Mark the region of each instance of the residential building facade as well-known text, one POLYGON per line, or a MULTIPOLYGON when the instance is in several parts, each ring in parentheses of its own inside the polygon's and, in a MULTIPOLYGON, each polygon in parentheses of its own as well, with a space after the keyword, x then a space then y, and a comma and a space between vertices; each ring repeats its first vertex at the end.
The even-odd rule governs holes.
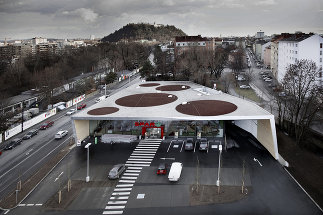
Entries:
POLYGON ((323 61, 323 46, 323 38, 316 34, 309 34, 297 33, 289 37, 281 40, 280 39, 278 46, 278 73, 277 78, 280 83, 286 74, 287 68, 289 65, 294 63, 298 60, 306 59, 315 62, 316 66, 319 71, 319 76, 318 74, 317 80, 322 87, 323 85, 322 69, 323 61))
POLYGON ((175 37, 175 41, 174 45, 175 51, 175 56, 177 56, 183 54, 185 51, 190 50, 193 48, 195 48, 199 50, 213 50, 214 52, 215 46, 215 42, 213 38, 211 39, 205 37, 201 37, 201 35, 197 35, 199 36, 185 36, 175 37))

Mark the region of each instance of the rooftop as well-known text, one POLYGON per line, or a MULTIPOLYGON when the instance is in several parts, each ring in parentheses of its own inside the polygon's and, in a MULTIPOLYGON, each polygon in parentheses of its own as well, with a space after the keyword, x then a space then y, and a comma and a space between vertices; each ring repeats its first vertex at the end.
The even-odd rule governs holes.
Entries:
POLYGON ((77 113, 71 118, 82 120, 102 120, 106 119, 115 120, 135 120, 139 119, 146 120, 220 120, 269 119, 274 116, 254 103, 229 95, 213 89, 204 87, 200 85, 190 82, 171 81, 167 82, 163 81, 154 82, 136 83, 112 95, 107 99, 77 113))

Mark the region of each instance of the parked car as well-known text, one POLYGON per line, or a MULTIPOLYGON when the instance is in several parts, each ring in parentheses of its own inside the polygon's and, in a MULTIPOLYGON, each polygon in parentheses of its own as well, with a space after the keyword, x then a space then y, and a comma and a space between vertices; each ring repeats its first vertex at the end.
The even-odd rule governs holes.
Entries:
POLYGON ((31 130, 25 135, 24 135, 22 139, 24 140, 29 139, 38 134, 38 130, 37 129, 33 129, 31 130))
POLYGON ((52 121, 48 121, 44 123, 43 123, 40 128, 40 130, 44 130, 52 126, 53 126, 54 122, 52 121))
POLYGON ((67 114, 65 115, 71 115, 75 113, 76 111, 76 109, 71 109, 65 113, 67 114))
POLYGON ((202 151, 207 151, 208 149, 208 143, 206 138, 202 138, 200 141, 199 150, 202 151))
POLYGON ((105 95, 101 96, 95 100, 96 103, 100 102, 104 100, 110 96, 108 95, 105 95))
POLYGON ((114 165, 110 171, 108 175, 108 178, 111 179, 116 179, 120 177, 122 173, 126 170, 126 168, 125 164, 116 164, 118 165, 114 165))
POLYGON ((273 80, 269 78, 268 78, 263 80, 266 82, 271 82, 273 80))
POLYGON ((189 151, 193 150, 194 146, 193 142, 193 138, 187 138, 187 139, 184 146, 184 150, 189 151))
POLYGON ((168 177, 169 181, 178 181, 180 177, 183 165, 182 163, 178 162, 173 162, 170 169, 168 177))
POLYGON ((167 172, 167 167, 165 163, 160 163, 157 170, 157 175, 165 175, 167 172))
POLYGON ((77 110, 81 110, 87 106, 85 105, 87 104, 83 103, 79 105, 78 104, 77 110))
POLYGON ((55 135, 55 139, 61 139, 67 135, 68 133, 68 131, 66 130, 60 130, 62 131, 58 131, 55 135))
POLYGON ((6 145, 4 149, 5 150, 10 150, 17 146, 18 145, 20 145, 22 141, 22 138, 16 138, 14 139, 9 142, 10 143, 6 145))
POLYGON ((240 89, 249 89, 251 87, 248 85, 240 85, 240 89))

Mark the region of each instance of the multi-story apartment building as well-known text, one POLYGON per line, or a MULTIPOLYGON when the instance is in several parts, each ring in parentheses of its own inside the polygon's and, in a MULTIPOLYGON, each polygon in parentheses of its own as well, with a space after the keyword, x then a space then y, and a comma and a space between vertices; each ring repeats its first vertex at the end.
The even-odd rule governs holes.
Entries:
POLYGON ((263 46, 266 42, 263 40, 258 40, 254 42, 253 47, 253 51, 257 59, 259 60, 261 59, 262 51, 262 44, 263 46))
POLYGON ((270 62, 271 70, 273 75, 277 80, 278 70, 278 44, 280 40, 291 36, 291 34, 287 33, 282 33, 281 35, 277 35, 272 39, 271 44, 271 64, 270 62))
POLYGON ((264 51, 263 58, 264 66, 267 68, 271 68, 271 46, 267 46, 264 51))
POLYGON ((176 36, 174 46, 175 44, 175 56, 177 56, 183 54, 184 52, 193 48, 195 48, 199 50, 214 50, 215 48, 215 42, 213 38, 211 39, 205 37, 201 37, 201 35, 197 35, 199 36, 183 36, 177 37, 176 36))
POLYGON ((319 70, 319 74, 317 80, 322 87, 323 85, 322 69, 323 61, 322 63, 323 55, 323 38, 316 34, 311 34, 297 33, 287 38, 281 39, 278 44, 278 73, 277 77, 278 81, 282 81, 286 73, 287 67, 291 64, 295 63, 298 60, 306 59, 311 60, 316 63, 317 69, 319 70))

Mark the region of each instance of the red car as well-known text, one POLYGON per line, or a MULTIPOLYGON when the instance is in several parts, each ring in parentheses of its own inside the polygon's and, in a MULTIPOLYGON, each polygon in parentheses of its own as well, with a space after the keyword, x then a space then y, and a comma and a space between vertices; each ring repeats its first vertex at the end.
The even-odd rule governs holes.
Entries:
POLYGON ((52 121, 49 121, 45 122, 45 123, 41 125, 40 130, 44 130, 52 126, 53 126, 54 122, 52 121))
POLYGON ((86 107, 86 104, 82 103, 83 104, 78 105, 77 110, 80 110, 86 107))
POLYGON ((167 172, 166 164, 164 163, 160 163, 158 168, 157 173, 159 175, 165 175, 167 172))

